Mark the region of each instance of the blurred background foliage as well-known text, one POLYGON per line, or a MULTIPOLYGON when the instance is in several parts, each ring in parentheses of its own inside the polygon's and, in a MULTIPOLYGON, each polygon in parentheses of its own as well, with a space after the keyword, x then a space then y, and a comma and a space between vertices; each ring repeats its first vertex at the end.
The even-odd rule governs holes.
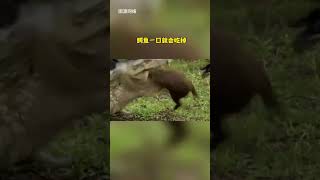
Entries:
POLYGON ((222 180, 263 179, 317 179, 320 175, 320 149, 319 138, 320 118, 319 114, 320 110, 320 52, 318 47, 303 54, 298 54, 294 52, 291 44, 298 30, 287 27, 294 21, 308 14, 309 11, 316 7, 320 7, 319 2, 308 0, 263 0, 259 1, 247 0, 242 1, 232 0, 224 1, 214 1, 212 14, 214 27, 235 33, 249 49, 257 55, 260 60, 264 61, 273 86, 279 97, 280 102, 284 105, 287 117, 271 123, 266 115, 262 104, 256 98, 252 103, 243 113, 232 117, 225 121, 225 126, 231 133, 231 138, 218 149, 214 156, 213 170, 215 174, 214 179, 222 180))
POLYGON ((203 54, 210 54, 210 4, 210 0, 187 0, 182 2, 181 0, 165 0, 163 8, 160 11, 158 16, 156 16, 153 22, 158 24, 158 28, 168 31, 184 32, 186 27, 188 27, 188 31, 191 34, 195 44, 194 43, 195 47, 199 47, 203 54))
MULTIPOLYGON (((116 37, 114 34, 120 33, 116 30, 116 27, 120 27, 124 29, 129 29, 133 32, 137 32, 142 33, 146 36, 154 36, 158 34, 168 37, 186 37, 188 45, 200 52, 197 58, 209 58, 210 52, 210 0, 155 0, 150 1, 148 0, 111 0, 110 6, 111 8, 110 14, 111 22, 111 36, 116 37), (124 14, 118 14, 117 10, 123 8, 136 9, 136 14, 122 15, 124 14)), ((115 39, 113 43, 117 43, 121 41, 120 37, 115 39)))
POLYGON ((111 145, 110 152, 111 166, 111 178, 119 180, 130 179, 149 179, 171 179, 180 180, 187 178, 191 180, 202 180, 209 179, 210 158, 209 157, 209 141, 210 137, 209 122, 186 122, 189 131, 186 139, 180 144, 169 147, 167 143, 171 132, 163 122, 156 121, 148 122, 138 122, 126 121, 118 122, 111 122, 111 130, 110 135, 111 145))

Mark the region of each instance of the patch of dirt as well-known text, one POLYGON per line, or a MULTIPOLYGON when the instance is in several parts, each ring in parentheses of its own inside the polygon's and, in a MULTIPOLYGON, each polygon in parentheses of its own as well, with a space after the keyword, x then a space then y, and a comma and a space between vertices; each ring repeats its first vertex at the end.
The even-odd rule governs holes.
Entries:
POLYGON ((124 112, 123 111, 112 115, 111 116, 111 120, 114 121, 145 121, 145 118, 136 114, 124 112))
POLYGON ((113 120, 111 121, 185 121, 185 120, 178 116, 170 109, 166 109, 166 110, 160 112, 153 117, 146 117, 136 114, 125 112, 115 113, 117 114, 112 115, 111 119, 113 120))

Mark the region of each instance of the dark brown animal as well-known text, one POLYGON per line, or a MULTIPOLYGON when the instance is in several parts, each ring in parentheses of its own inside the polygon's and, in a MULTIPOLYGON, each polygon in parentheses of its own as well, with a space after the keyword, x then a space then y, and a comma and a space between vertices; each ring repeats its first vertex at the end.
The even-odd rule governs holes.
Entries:
MULTIPOLYGON (((89 21, 90 12, 87 18, 83 17, 85 21, 78 23, 73 18, 79 17, 75 14, 71 15, 71 7, 60 4, 48 4, 44 7, 35 5, 31 10, 24 9, 25 18, 32 17, 35 21, 22 21, 12 27, 12 31, 10 42, 14 42, 12 47, 14 55, 17 61, 21 61, 25 59, 30 60, 29 64, 33 67, 34 72, 37 76, 38 85, 33 87, 26 87, 27 91, 33 96, 31 107, 22 114, 20 119, 16 121, 9 121, 9 126, 4 119, 0 119, 0 139, 6 138, 6 141, 0 141, 0 157, 2 165, 6 167, 15 163, 26 159, 34 153, 36 153, 60 132, 69 127, 76 120, 93 113, 100 113, 105 112, 108 103, 106 94, 107 84, 107 65, 108 55, 106 39, 108 39, 107 34, 107 22, 104 18, 97 18, 96 16, 94 22, 89 21), (11 128, 19 127, 19 130, 11 129, 11 128), (101 21, 95 21, 101 19, 101 21)), ((103 5, 99 7, 105 8, 104 1, 100 1, 103 5)))
POLYGON ((152 81, 158 86, 162 88, 164 88, 168 90, 171 96, 171 97, 176 104, 174 108, 174 110, 175 110, 181 106, 181 104, 180 99, 186 96, 191 91, 193 95, 193 96, 197 97, 197 93, 191 81, 186 78, 183 74, 177 71, 160 69, 150 70, 150 74, 149 76, 152 81))
POLYGON ((227 115, 240 112, 250 101, 256 95, 260 96, 268 109, 277 109, 278 103, 273 91, 270 81, 264 67, 263 62, 257 60, 250 52, 243 48, 242 44, 237 40, 236 36, 214 29, 212 37, 212 47, 211 51, 213 54, 213 76, 212 78, 214 87, 212 93, 213 99, 212 110, 214 119, 212 124, 213 136, 212 148, 215 149, 219 143, 220 143, 226 138, 226 133, 222 131, 221 123, 223 118, 227 115))
MULTIPOLYGON (((175 71, 171 70, 159 69, 154 69, 149 71, 149 77, 145 80, 140 80, 139 78, 135 78, 125 74, 123 74, 119 80, 121 84, 125 84, 127 91, 124 91, 116 104, 120 106, 115 111, 111 110, 112 113, 116 113, 119 109, 120 110, 132 100, 146 95, 151 95, 160 91, 164 88, 168 90, 172 98, 176 104, 175 109, 181 106, 180 99, 186 96, 190 90, 196 97, 197 94, 191 81, 186 78, 182 73, 175 71)), ((170 121, 165 123, 171 130, 172 134, 169 140, 169 145, 171 146, 177 144, 183 140, 187 133, 187 127, 185 126, 185 122, 178 122, 170 121)), ((117 60, 113 60, 113 63, 117 64, 117 60)))

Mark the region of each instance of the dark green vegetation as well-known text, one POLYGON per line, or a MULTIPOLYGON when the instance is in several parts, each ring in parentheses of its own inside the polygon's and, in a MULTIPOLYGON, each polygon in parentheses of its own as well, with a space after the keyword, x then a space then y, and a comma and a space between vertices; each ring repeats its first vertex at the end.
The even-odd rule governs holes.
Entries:
POLYGON ((108 118, 104 115, 94 115, 81 119, 72 127, 63 132, 52 141, 50 143, 42 152, 48 153, 56 160, 61 160, 72 159, 72 163, 57 165, 46 162, 30 161, 23 162, 5 171, 0 171, 0 179, 20 180, 23 179, 35 179, 44 180, 49 179, 62 180, 94 180, 98 179, 104 180, 109 179, 109 141, 108 137, 109 127, 108 118))
MULTIPOLYGON (((93 115, 89 117, 79 121, 72 130, 67 131, 61 134, 57 139, 57 140, 50 144, 48 150, 53 154, 58 156, 62 156, 71 157, 74 162, 72 167, 63 169, 74 179, 83 179, 87 180, 96 179, 103 179, 108 177, 109 159, 109 147, 108 143, 109 141, 108 137, 109 125, 107 119, 105 115, 93 115)), ((53 177, 57 174, 53 169, 53 177)))
POLYGON ((210 79, 208 78, 203 79, 201 75, 200 68, 207 64, 209 62, 206 60, 196 60, 192 62, 187 62, 184 60, 174 60, 169 66, 169 68, 183 72, 187 78, 191 80, 198 94, 199 98, 195 99, 190 92, 188 96, 181 99, 182 105, 180 108, 173 112, 173 108, 175 104, 170 97, 169 93, 165 90, 161 91, 161 93, 156 95, 152 97, 142 97, 131 103, 123 110, 131 114, 135 114, 137 117, 128 119, 135 120, 180 120, 205 121, 209 121, 210 115, 210 79))
POLYGON ((99 179, 103 180, 109 178, 109 148, 107 135, 109 128, 105 115, 92 115, 92 116, 79 120, 77 124, 72 128, 70 128, 61 134, 53 141, 49 145, 44 151, 48 152, 56 158, 72 158, 72 164, 64 165, 60 167, 51 166, 45 163, 39 163, 27 164, 22 166, 18 166, 6 173, 1 175, 2 178, 10 178, 14 180, 24 178, 55 179, 76 180, 74 179, 91 180, 99 179))
POLYGON ((298 54, 294 52, 291 44, 295 37, 296 31, 287 27, 291 22, 306 14, 309 10, 318 5, 314 2, 298 0, 288 1, 262 1, 262 5, 249 0, 243 1, 216 1, 213 14, 215 25, 239 34, 244 43, 257 55, 259 59, 264 61, 273 86, 279 97, 280 102, 285 106, 286 118, 278 118, 272 122, 268 117, 261 102, 257 99, 241 114, 228 118, 225 122, 225 126, 231 133, 231 138, 219 147, 215 155, 215 162, 213 166, 215 173, 214 179, 220 180, 231 179, 239 180, 246 179, 318 179, 320 175, 320 71, 320 53, 319 48, 308 51, 304 54, 298 54))

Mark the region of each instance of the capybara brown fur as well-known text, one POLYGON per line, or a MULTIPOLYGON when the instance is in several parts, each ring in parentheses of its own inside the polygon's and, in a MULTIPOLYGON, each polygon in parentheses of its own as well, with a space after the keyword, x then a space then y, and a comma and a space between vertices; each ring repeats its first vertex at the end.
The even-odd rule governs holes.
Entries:
POLYGON ((266 72, 262 61, 258 61, 252 53, 246 50, 236 37, 230 34, 214 29, 212 37, 212 41, 213 45, 211 51, 213 54, 213 79, 212 77, 213 85, 213 106, 212 104, 214 121, 210 124, 213 125, 213 137, 212 150, 225 139, 226 135, 221 126, 222 119, 227 115, 240 112, 250 101, 256 95, 260 96, 268 109, 277 109, 278 103, 273 91, 270 81, 266 72))
POLYGON ((198 96, 196 91, 192 83, 189 79, 187 79, 183 73, 177 71, 171 70, 159 69, 155 69, 150 71, 150 75, 149 76, 152 81, 157 85, 162 88, 164 88, 168 90, 171 96, 171 97, 176 104, 174 108, 174 110, 175 110, 181 106, 181 104, 180 99, 186 96, 187 96, 190 91, 192 92, 193 96, 197 97, 198 96))

